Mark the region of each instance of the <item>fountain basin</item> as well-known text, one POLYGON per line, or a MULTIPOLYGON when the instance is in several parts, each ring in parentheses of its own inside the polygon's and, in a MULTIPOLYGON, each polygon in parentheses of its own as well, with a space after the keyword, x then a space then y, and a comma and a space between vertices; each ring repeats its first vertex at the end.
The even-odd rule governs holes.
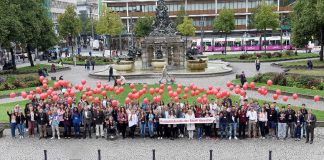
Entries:
POLYGON ((208 66, 208 60, 209 60, 207 55, 199 55, 198 54, 197 59, 200 59, 206 61, 205 64, 206 62, 206 69, 208 66))
POLYGON ((206 61, 206 60, 199 59, 197 60, 187 60, 187 68, 192 71, 204 71, 207 66, 206 61))
POLYGON ((167 63, 165 59, 152 59, 152 60, 151 64, 154 69, 157 70, 162 70, 163 68, 167 63))
POLYGON ((118 63, 115 63, 113 66, 114 69, 118 71, 132 71, 134 67, 134 61, 125 61, 123 60, 118 63))

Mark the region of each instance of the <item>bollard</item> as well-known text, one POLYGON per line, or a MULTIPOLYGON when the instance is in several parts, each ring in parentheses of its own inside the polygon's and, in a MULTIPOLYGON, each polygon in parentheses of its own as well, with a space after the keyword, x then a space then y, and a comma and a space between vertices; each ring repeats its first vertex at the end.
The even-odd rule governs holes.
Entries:
POLYGON ((155 149, 152 150, 153 154, 153 160, 155 160, 155 149))
POLYGON ((98 149, 98 160, 101 160, 101 151, 102 150, 98 149))
POLYGON ((269 160, 272 160, 272 152, 273 151, 269 150, 269 160))
POLYGON ((210 150, 210 160, 212 160, 212 151, 214 150, 210 150))
POLYGON ((47 160, 47 150, 44 150, 44 159, 47 160))

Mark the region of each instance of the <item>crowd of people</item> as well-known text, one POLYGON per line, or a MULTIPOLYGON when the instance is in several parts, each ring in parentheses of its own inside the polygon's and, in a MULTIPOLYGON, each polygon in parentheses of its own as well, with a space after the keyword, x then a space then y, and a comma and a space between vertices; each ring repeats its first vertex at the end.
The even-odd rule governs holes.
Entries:
POLYGON ((77 101, 75 100, 69 105, 66 98, 62 98, 55 102, 50 99, 43 100, 34 97, 34 99, 24 107, 18 105, 10 112, 8 112, 11 129, 11 136, 15 139, 17 127, 20 139, 25 137, 25 127, 29 137, 35 137, 37 131, 38 139, 47 138, 47 129, 52 130, 51 139, 57 138, 61 138, 60 128, 62 128, 64 138, 84 138, 88 137, 91 138, 94 132, 96 138, 104 138, 111 139, 119 137, 126 138, 126 137, 133 138, 137 135, 137 128, 139 128, 139 135, 143 138, 147 137, 152 138, 163 139, 168 138, 172 140, 187 137, 194 140, 194 133, 200 141, 203 137, 207 139, 226 139, 233 140, 251 138, 272 139, 285 140, 288 138, 294 138, 297 142, 306 137, 306 143, 313 143, 314 137, 314 130, 316 122, 316 116, 312 113, 312 109, 307 109, 304 103, 300 110, 294 110, 290 104, 279 107, 276 102, 270 104, 266 103, 260 106, 257 101, 249 101, 245 97, 241 97, 240 102, 232 102, 231 97, 226 97, 222 100, 213 100, 208 104, 194 103, 190 104, 186 101, 182 100, 176 103, 172 102, 167 103, 163 102, 147 104, 143 102, 133 101, 129 104, 121 106, 113 106, 112 102, 114 98, 103 97, 99 103, 92 103, 83 100, 77 101), (209 118, 214 117, 213 123, 167 124, 159 124, 160 118, 171 119, 183 118, 187 119, 202 118, 209 118), (146 130, 148 127, 148 135, 146 130))

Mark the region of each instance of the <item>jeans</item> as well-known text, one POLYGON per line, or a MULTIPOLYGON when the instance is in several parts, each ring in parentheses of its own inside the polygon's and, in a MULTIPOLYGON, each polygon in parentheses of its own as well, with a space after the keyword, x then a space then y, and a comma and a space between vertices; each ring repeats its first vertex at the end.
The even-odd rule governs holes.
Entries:
POLYGON ((259 125, 261 133, 261 136, 264 137, 265 137, 265 124, 266 122, 259 121, 259 125))
POLYGON ((227 128, 226 123, 220 123, 221 133, 221 138, 222 138, 227 135, 227 131, 226 128, 226 126, 227 128))
POLYGON ((305 122, 302 123, 303 136, 306 136, 306 130, 307 132, 306 126, 307 128, 307 123, 305 122))
POLYGON ((278 123, 278 136, 279 140, 281 137, 282 139, 286 137, 286 125, 288 124, 284 123, 278 123))
POLYGON ((136 127, 136 125, 134 125, 130 127, 130 137, 133 138, 134 138, 134 134, 136 127))
POLYGON ((154 123, 152 122, 148 122, 148 125, 150 137, 154 137, 154 123))
POLYGON ((103 124, 96 124, 96 136, 100 136, 99 135, 103 137, 104 137, 103 124))
POLYGON ((260 68, 260 64, 256 64, 256 69, 258 72, 260 68))
POLYGON ((306 141, 310 141, 309 140, 310 137, 312 142, 314 138, 314 127, 308 125, 306 129, 307 130, 306 137, 306 141))
POLYGON ((127 124, 126 123, 122 123, 121 122, 120 127, 122 134, 123 138, 127 137, 126 136, 126 130, 127 124))
POLYGON ((87 130, 89 133, 89 139, 91 136, 91 123, 85 123, 84 126, 83 138, 86 138, 87 130))
POLYGON ((24 123, 20 123, 19 125, 18 123, 18 128, 19 134, 20 136, 24 136, 24 123))
POLYGON ((155 123, 156 126, 155 127, 157 131, 158 137, 162 137, 163 136, 163 132, 162 125, 158 124, 160 123, 158 122, 155 123))
POLYGON ((13 137, 15 137, 16 123, 10 123, 11 131, 12 138, 13 137))
POLYGON ((239 124, 239 136, 240 138, 242 134, 243 138, 245 138, 246 127, 246 123, 242 124, 239 124))
POLYGON ((230 123, 230 131, 229 134, 231 138, 233 136, 236 137, 237 123, 230 123), (232 135, 232 133, 233 133, 233 134, 232 135))
POLYGON ((290 130, 290 134, 291 138, 294 138, 294 134, 295 128, 294 130, 295 125, 294 127, 294 122, 288 122, 287 125, 286 133, 286 137, 288 137, 288 130, 290 130))
POLYGON ((79 136, 80 134, 80 124, 78 123, 73 123, 74 131, 75 132, 75 136, 79 136))
POLYGON ((52 126, 52 137, 55 137, 55 130, 59 139, 60 135, 59 126, 58 125, 54 126, 52 124, 51 128, 52 126))
POLYGON ((145 138, 146 128, 146 123, 144 122, 145 123, 141 122, 140 125, 140 134, 142 138, 145 138))
POLYGON ((277 133, 277 123, 273 121, 268 121, 269 135, 269 136, 276 137, 277 133), (271 128, 271 132, 270 130, 271 128))
POLYGON ((301 126, 297 126, 296 128, 295 126, 295 138, 297 138, 301 139, 301 126))
POLYGON ((69 124, 64 123, 64 137, 70 137, 71 135, 71 125, 69 124))
POLYGON ((202 138, 202 134, 203 130, 201 127, 197 127, 197 136, 198 140, 200 138, 202 138))

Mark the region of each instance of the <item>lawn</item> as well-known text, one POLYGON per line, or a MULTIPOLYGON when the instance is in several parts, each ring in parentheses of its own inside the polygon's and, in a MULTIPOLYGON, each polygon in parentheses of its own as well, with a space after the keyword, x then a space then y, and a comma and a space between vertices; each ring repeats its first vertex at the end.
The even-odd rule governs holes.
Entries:
MULTIPOLYGON (((314 58, 319 56, 318 54, 306 53, 299 53, 296 57, 293 53, 289 56, 284 54, 280 57, 271 56, 271 58, 268 58, 267 56, 268 52, 267 54, 261 53, 256 53, 259 55, 261 55, 260 61, 263 62, 270 62, 279 61, 290 60, 299 59, 314 58)), ((210 55, 208 56, 209 60, 222 60, 232 62, 230 61, 235 62, 237 61, 242 62, 254 62, 256 58, 256 54, 250 54, 248 55, 250 56, 243 59, 240 59, 241 54, 230 54, 226 55, 218 54, 213 54, 215 55, 210 55)))
MULTIPOLYGON (((8 122, 8 116, 6 115, 6 111, 11 109, 16 105, 18 104, 24 108, 25 104, 29 102, 28 100, 23 100, 25 101, 19 101, 10 103, 2 104, 0 108, 0 122, 8 122)), ((124 103, 124 101, 128 94, 131 90, 128 86, 124 86, 124 92, 118 95, 114 95, 116 94, 112 92, 107 92, 107 97, 114 96, 120 103, 124 103)), ((140 98, 140 103, 146 96, 151 101, 153 96, 149 94, 149 89, 159 87, 158 83, 155 85, 148 85, 148 88, 146 93, 140 98)), ((316 115, 319 121, 320 120, 324 120, 324 111, 313 110, 313 111, 316 115)), ((162 96, 163 101, 168 103, 170 99, 168 95, 167 86, 165 86, 164 93, 162 96)), ((191 97, 189 92, 187 101, 191 104, 196 101, 196 100, 198 96, 191 97)), ((238 102, 239 98, 238 96, 234 95, 231 96, 233 103, 238 102)), ((79 99, 83 93, 77 92, 76 95, 77 99, 79 99)), ((209 100, 214 99, 216 99, 214 95, 210 95, 208 96, 209 100)), ((138 90, 142 89, 142 85, 136 85, 136 90, 138 90)), ((266 101, 258 100, 261 106, 266 101)), ((176 86, 177 85, 172 85, 173 90, 175 90, 176 86)), ((92 96, 95 97, 103 97, 100 95, 95 95, 97 96, 92 96)), ((182 98, 183 92, 178 96, 182 98)), ((181 101, 185 101, 183 98, 181 101)), ((200 96, 203 94, 201 92, 200 96)), ((284 104, 280 104, 278 105, 282 105, 284 104)))
MULTIPOLYGON (((8 95, 13 92, 17 94, 19 94, 23 91, 27 92, 31 91, 35 91, 35 88, 37 87, 29 87, 25 88, 20 88, 12 90, 6 90, 0 91, 0 97, 8 95)), ((48 80, 48 87, 53 87, 53 85, 54 81, 50 80, 49 82, 48 80)), ((37 86, 40 87, 42 88, 42 86, 37 86)))
MULTIPOLYGON (((38 73, 38 69, 42 68, 46 68, 49 73, 51 70, 51 64, 37 64, 33 67, 30 66, 20 67, 15 70, 13 70, 1 71, 0 74, 4 75, 7 74, 23 74, 38 73)), ((64 67, 57 65, 56 66, 56 70, 62 69, 64 67)))
MULTIPOLYGON (((302 95, 306 95, 313 96, 317 95, 321 97, 324 97, 324 91, 320 90, 307 89, 303 88, 291 87, 276 85, 267 86, 267 85, 268 84, 262 83, 255 83, 255 85, 258 89, 259 88, 266 85, 268 90, 276 91, 275 90, 279 89, 283 92, 291 93, 292 94, 294 93, 302 95)), ((236 80, 232 80, 232 83, 237 84, 241 84, 239 79, 234 79, 236 80)), ((249 83, 252 82, 253 78, 247 78, 247 80, 249 83)))
MULTIPOLYGON (((108 58, 104 57, 106 58, 96 56, 92 57, 95 61, 95 65, 104 65, 111 64, 112 62, 112 60, 108 58)), ((79 65, 85 65, 85 60, 89 58, 88 56, 77 56, 76 61, 77 59, 76 64, 79 65)), ((63 64, 75 65, 74 64, 73 59, 70 57, 66 57, 68 58, 62 58, 63 64)), ((58 59, 53 62, 55 63, 59 63, 59 59, 58 59)))
POLYGON ((297 74, 304 75, 315 76, 324 77, 324 68, 320 69, 314 69, 310 70, 306 69, 291 69, 286 73, 297 74))
MULTIPOLYGON (((286 62, 280 63, 281 66, 285 68, 307 68, 307 60, 303 60, 305 61, 288 62, 286 62)), ((316 68, 324 68, 324 62, 319 61, 319 59, 315 60, 312 60, 313 64, 313 67, 316 68)))

